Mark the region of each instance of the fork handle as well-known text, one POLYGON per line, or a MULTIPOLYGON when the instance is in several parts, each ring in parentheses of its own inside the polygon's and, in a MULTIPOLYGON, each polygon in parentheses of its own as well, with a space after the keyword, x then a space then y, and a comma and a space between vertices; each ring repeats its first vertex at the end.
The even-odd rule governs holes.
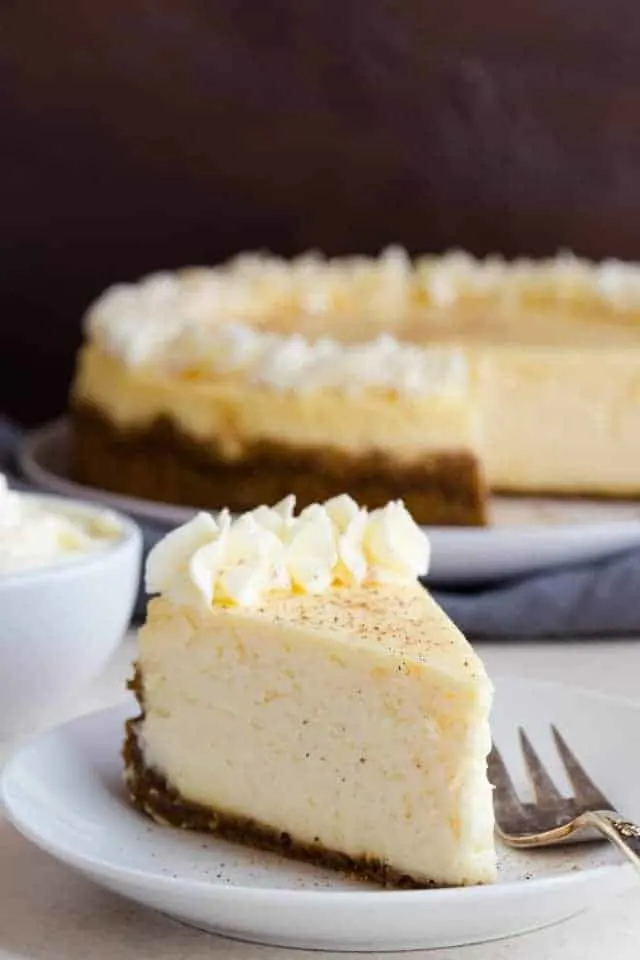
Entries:
POLYGON ((621 850, 640 873, 640 826, 612 812, 606 811, 589 811, 580 818, 585 825, 592 826, 621 850))

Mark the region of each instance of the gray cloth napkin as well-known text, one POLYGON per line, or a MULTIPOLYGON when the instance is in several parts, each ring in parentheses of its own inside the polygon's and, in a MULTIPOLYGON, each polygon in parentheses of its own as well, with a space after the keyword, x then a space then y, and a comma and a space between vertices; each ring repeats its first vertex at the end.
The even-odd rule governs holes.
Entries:
MULTIPOLYGON (((640 631, 640 550, 636 549, 603 560, 565 567, 520 579, 503 581, 494 584, 456 590, 434 589, 433 594, 460 629, 471 637, 549 637, 561 635, 584 636, 610 634, 627 634, 640 631)), ((0 469, 8 474, 12 486, 28 490, 28 485, 21 479, 15 461, 15 454, 22 432, 12 423, 0 415, 0 469)), ((164 526, 138 521, 142 529, 146 553, 167 530, 164 526)), ((141 617, 144 609, 144 596, 141 588, 135 615, 141 617)))
POLYGON ((640 549, 634 549, 603 560, 570 566, 463 592, 434 590, 433 594, 454 622, 468 635, 474 637, 549 637, 562 635, 593 636, 629 634, 640 632, 640 549))

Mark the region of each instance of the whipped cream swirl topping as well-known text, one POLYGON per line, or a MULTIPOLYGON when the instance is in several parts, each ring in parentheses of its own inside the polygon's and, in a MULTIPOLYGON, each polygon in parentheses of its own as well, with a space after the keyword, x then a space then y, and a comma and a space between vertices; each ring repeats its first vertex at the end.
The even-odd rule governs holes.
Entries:
POLYGON ((115 516, 108 511, 102 511, 98 514, 57 510, 47 506, 45 502, 10 490, 6 478, 0 473, 0 575, 54 565, 97 550, 122 536, 122 529, 115 516))
POLYGON ((465 362, 459 351, 407 342, 392 335, 407 319, 414 323, 425 309, 445 310, 461 303, 480 302, 508 306, 603 308, 616 315, 640 310, 640 264, 609 260, 596 264, 566 252, 545 260, 520 259, 509 262, 496 255, 479 260, 461 251, 411 260, 403 249, 391 246, 377 258, 357 257, 327 259, 313 252, 291 260, 257 254, 245 254, 213 268, 194 268, 150 275, 136 284, 119 284, 108 289, 89 310, 86 321, 91 340, 130 366, 151 365, 169 373, 202 376, 239 372, 250 381, 273 389, 301 391, 322 388, 354 392, 374 387, 408 394, 463 390, 466 383, 465 362), (289 329, 304 330, 306 318, 321 317, 334 325, 357 317, 372 334, 366 342, 348 343, 329 338, 310 340, 299 334, 276 333, 268 325, 286 320, 289 329))
POLYGON ((150 277, 138 285, 113 288, 98 301, 88 316, 89 334, 102 350, 121 359, 128 367, 152 366, 170 375, 210 376, 240 374, 250 383, 278 391, 306 392, 325 388, 350 395, 374 388, 413 396, 433 393, 458 394, 467 388, 467 366, 462 352, 454 348, 426 347, 399 341, 386 333, 365 342, 345 343, 326 336, 312 341, 300 334, 281 334, 235 319, 225 319, 226 308, 217 301, 218 279, 211 270, 212 276, 192 280, 192 289, 176 275, 162 274, 150 277))
POLYGON ((261 506, 234 519, 225 510, 216 518, 203 511, 159 542, 149 554, 146 566, 146 588, 148 592, 162 594, 174 603, 202 608, 218 605, 254 606, 271 595, 292 593, 321 594, 337 588, 379 583, 413 581, 428 570, 430 547, 426 535, 415 523, 400 500, 369 512, 345 493, 321 504, 312 504, 295 516, 295 498, 291 495, 273 507, 261 506))

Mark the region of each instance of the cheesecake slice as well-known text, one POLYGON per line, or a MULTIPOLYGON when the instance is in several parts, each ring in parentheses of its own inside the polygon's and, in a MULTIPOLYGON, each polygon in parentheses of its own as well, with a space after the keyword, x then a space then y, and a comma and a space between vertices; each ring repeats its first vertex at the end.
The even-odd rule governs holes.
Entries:
POLYGON ((486 774, 492 686, 476 653, 416 579, 428 563, 428 541, 398 501, 369 513, 344 495, 294 515, 291 497, 274 508, 261 507, 233 521, 201 514, 160 542, 147 561, 147 587, 155 595, 140 633, 135 687, 142 714, 128 723, 124 752, 127 785, 133 804, 160 823, 203 831, 345 871, 387 885, 413 886, 485 884, 496 878, 491 789, 486 774))

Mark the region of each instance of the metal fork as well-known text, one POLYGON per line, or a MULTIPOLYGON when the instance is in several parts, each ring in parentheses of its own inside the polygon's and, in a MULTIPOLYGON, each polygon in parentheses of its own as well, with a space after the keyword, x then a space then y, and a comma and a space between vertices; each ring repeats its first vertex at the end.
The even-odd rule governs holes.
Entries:
POLYGON ((536 847, 562 843, 579 832, 596 830, 620 849, 640 872, 640 827, 622 817, 586 773, 556 727, 551 727, 557 749, 573 788, 573 796, 566 797, 558 790, 523 729, 519 728, 520 742, 527 770, 535 795, 535 802, 529 803, 520 800, 499 750, 494 746, 488 758, 489 777, 494 786, 494 805, 497 833, 506 844, 515 847, 536 847))

